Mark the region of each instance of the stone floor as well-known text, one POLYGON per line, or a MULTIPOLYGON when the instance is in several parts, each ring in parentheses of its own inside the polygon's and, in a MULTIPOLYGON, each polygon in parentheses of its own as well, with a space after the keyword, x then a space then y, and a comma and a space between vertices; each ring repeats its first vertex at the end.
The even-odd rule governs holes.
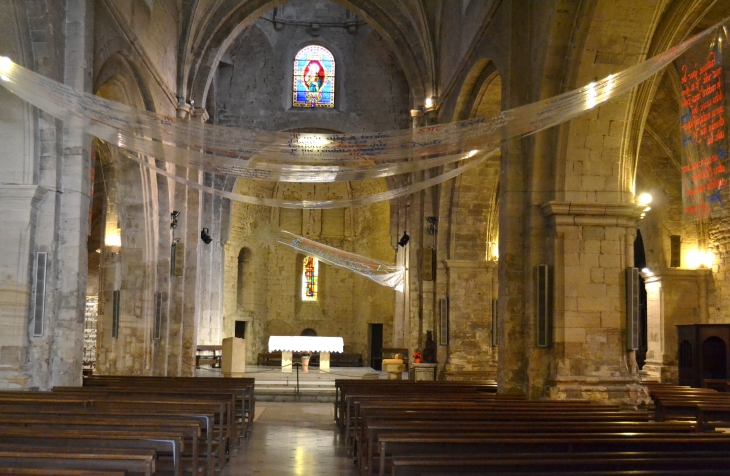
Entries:
POLYGON ((219 476, 265 475, 270 476, 330 475, 347 476, 358 474, 351 458, 345 456, 344 438, 337 428, 333 418, 333 404, 327 403, 258 402, 256 406, 256 414, 252 437, 240 445, 231 456, 230 464, 219 476))

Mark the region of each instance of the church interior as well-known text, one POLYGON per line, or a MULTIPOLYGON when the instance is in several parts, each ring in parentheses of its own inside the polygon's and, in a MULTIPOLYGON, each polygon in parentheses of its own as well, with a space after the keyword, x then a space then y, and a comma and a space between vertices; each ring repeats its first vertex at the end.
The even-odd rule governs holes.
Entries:
MULTIPOLYGON (((105 432, 145 397, 144 423, 186 409, 207 392, 222 406, 196 401, 217 423, 180 454, 157 442, 144 470, 129 467, 126 474, 376 474, 512 474, 540 474, 562 450, 545 446, 539 465, 496 463, 477 451, 421 467, 414 449, 385 435, 377 447, 358 424, 384 408, 355 405, 358 395, 381 396, 388 405, 453 406, 477 413, 473 399, 516 418, 502 424, 497 410, 482 418, 515 433, 521 425, 549 435, 563 414, 563 429, 589 425, 595 438, 637 427, 637 440, 596 443, 606 451, 656 451, 656 466, 627 459, 612 472, 580 473, 602 467, 596 458, 573 467, 554 465, 555 474, 630 474, 724 474, 730 439, 716 429, 730 426, 730 265, 730 168, 726 122, 730 73, 723 68, 724 52, 730 56, 730 0, 7 0, 0 3, 0 237, 0 411, 10 422, 0 424, 0 474, 86 475, 65 458, 46 473, 4 473, 11 452, 33 441, 24 407, 59 418, 67 430, 89 424, 62 405, 94 399, 105 432), (263 435, 279 422, 273 413, 308 414, 318 422, 300 429, 320 443, 337 434, 337 456, 325 471, 306 458, 278 473, 267 463, 256 473, 246 461, 267 450, 261 441, 235 453, 236 443, 255 437, 258 416, 263 435), (308 377, 331 370, 331 395, 298 409, 260 397, 256 414, 254 379, 298 378, 313 351, 308 377), (292 347, 272 347, 272 336, 289 336, 292 347), (336 336, 339 347, 304 347, 336 336), (670 449, 691 455, 677 462, 666 456, 670 449), (691 457, 695 450, 714 453, 700 461, 691 457), (109 402, 98 395, 107 386, 109 402)), ((476 413, 442 424, 452 435, 485 430, 476 413)), ((452 453, 444 441, 424 454, 452 453)), ((432 431, 413 423, 407 436, 432 431)))

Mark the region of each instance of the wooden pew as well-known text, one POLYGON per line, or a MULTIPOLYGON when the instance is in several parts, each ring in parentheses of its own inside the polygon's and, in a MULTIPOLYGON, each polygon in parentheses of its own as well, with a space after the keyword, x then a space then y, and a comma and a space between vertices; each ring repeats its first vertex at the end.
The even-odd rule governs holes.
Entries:
POLYGON ((183 389, 195 388, 205 390, 212 388, 219 389, 232 390, 238 393, 238 399, 236 405, 236 414, 245 425, 246 431, 243 436, 250 434, 255 410, 255 396, 254 389, 256 381, 252 378, 228 378, 206 377, 158 377, 114 376, 94 376, 84 379, 84 386, 92 387, 105 386, 129 385, 137 387, 146 386, 183 389))
MULTIPOLYGON (((206 467, 216 465, 220 469, 225 463, 228 435, 226 403, 185 399, 181 400, 140 398, 111 397, 102 393, 98 395, 85 395, 85 398, 57 393, 17 391, 0 392, 0 408, 9 405, 15 406, 22 405, 75 405, 79 408, 93 407, 99 410, 109 409, 113 411, 148 412, 152 411, 161 414, 175 414, 180 412, 191 413, 207 418, 211 429, 216 419, 223 423, 217 427, 217 437, 212 440, 217 442, 217 449, 209 443, 206 448, 206 467), (214 448, 218 453, 217 459, 213 454, 214 448), (212 419, 207 415, 213 414, 212 419)), ((211 430, 206 434, 214 434, 211 430)))
POLYGON ((172 460, 172 472, 174 476, 181 476, 181 454, 185 450, 183 432, 137 430, 133 432, 129 431, 105 430, 83 430, 61 429, 49 427, 39 428, 1 427, 0 432, 0 444, 20 444, 27 445, 32 444, 39 448, 62 447, 67 446, 97 448, 143 448, 155 450, 158 455, 169 455, 172 460))
POLYGON ((668 469, 674 474, 697 475, 709 470, 712 475, 725 470, 730 462, 730 455, 721 452, 681 453, 655 452, 634 452, 600 452, 569 454, 537 453, 500 454, 399 456, 393 459, 391 476, 418 476, 434 474, 496 474, 508 474, 518 472, 522 474, 536 474, 557 473, 563 475, 572 475, 578 472, 590 472, 590 474, 610 474, 616 471, 632 471, 628 474, 644 474, 648 471, 662 471, 658 474, 665 474, 668 469))
POLYGON ((521 434, 486 434, 481 436, 471 435, 467 437, 451 436, 425 436, 418 434, 392 436, 385 434, 378 437, 380 454, 379 475, 385 476, 387 456, 422 455, 446 453, 475 454, 541 453, 566 454, 594 452, 598 449, 605 452, 624 452, 629 451, 652 452, 692 452, 703 451, 726 452, 730 449, 730 435, 712 434, 690 434, 678 436, 648 434, 634 435, 621 433, 611 434, 575 434, 563 432, 559 434, 534 434, 529 436, 521 434))
POLYGON ((444 434, 465 435, 483 433, 487 432, 496 434, 509 433, 529 434, 534 433, 553 433, 558 434, 562 432, 579 433, 664 433, 678 434, 695 432, 695 425, 687 422, 658 423, 654 422, 586 422, 582 421, 552 422, 531 421, 527 422, 503 422, 470 420, 466 421, 449 421, 439 422, 437 426, 431 421, 398 421, 376 420, 367 422, 365 430, 358 440, 358 446, 361 450, 357 459, 357 464, 361 471, 368 475, 367 468, 371 465, 377 450, 375 443, 379 434, 384 433, 391 435, 420 433, 424 435, 444 434))
POLYGON ((192 422, 197 422, 203 442, 200 446, 199 457, 205 458, 206 476, 213 476, 215 467, 215 455, 213 451, 213 429, 214 413, 205 414, 167 409, 161 410, 151 409, 145 406, 131 409, 117 408, 79 407, 80 406, 35 404, 31 405, 0 405, 0 422, 8 415, 12 416, 35 415, 42 417, 49 415, 57 416, 63 418, 81 416, 88 418, 102 418, 113 417, 129 419, 138 419, 143 418, 154 424, 158 422, 166 423, 171 419, 182 419, 192 422))
POLYGON ((409 395, 419 394, 424 395, 448 392, 481 393, 496 393, 496 386, 491 383, 471 382, 457 382, 423 381, 416 382, 387 380, 359 380, 335 379, 335 386, 336 392, 334 406, 334 416, 335 420, 341 428, 345 427, 347 397, 353 395, 402 395, 404 399, 409 395))
POLYGON ((184 464, 183 454, 181 451, 181 472, 189 469, 192 475, 197 476, 199 472, 199 447, 200 425, 198 421, 194 420, 176 419, 169 417, 165 420, 151 419, 138 416, 127 415, 119 417, 104 415, 95 415, 91 417, 84 415, 32 415, 2 414, 0 421, 0 433, 7 428, 34 428, 65 429, 86 431, 109 430, 119 431, 130 430, 134 431, 179 432, 184 436, 185 447, 190 447, 190 459, 189 464, 184 464))
POLYGON ((180 404, 183 408, 190 409, 197 407, 204 411, 213 410, 219 417, 218 455, 219 467, 223 465, 227 459, 230 438, 237 432, 233 416, 232 403, 235 394, 225 391, 217 392, 213 390, 213 395, 186 394, 179 390, 173 390, 169 392, 150 389, 137 389, 125 388, 121 389, 73 387, 55 387, 53 393, 84 397, 92 401, 94 406, 111 404, 115 407, 137 407, 143 405, 153 405, 157 408, 173 407, 180 404))
POLYGON ((127 471, 103 471, 97 470, 93 471, 79 470, 49 469, 38 469, 16 468, 4 468, 0 467, 0 475, 5 476, 79 476, 128 476, 127 471))
POLYGON ((131 476, 152 476, 155 472, 156 451, 152 450, 137 449, 133 450, 125 449, 71 448, 39 448, 35 446, 23 446, 17 445, 14 447, 10 446, 0 447, 0 468, 9 469, 81 470, 88 471, 123 471, 131 476))

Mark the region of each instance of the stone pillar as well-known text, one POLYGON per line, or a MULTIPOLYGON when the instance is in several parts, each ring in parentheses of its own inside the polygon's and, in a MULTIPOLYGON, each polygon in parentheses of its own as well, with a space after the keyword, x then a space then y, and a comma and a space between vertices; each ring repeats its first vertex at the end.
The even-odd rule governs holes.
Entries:
POLYGON ((677 325, 687 324, 708 323, 707 285, 712 275, 711 269, 693 269, 664 268, 643 272, 647 294, 647 357, 641 373, 642 379, 674 384, 678 384, 677 325))
POLYGON ((546 351, 551 361, 547 381, 532 377, 529 385, 543 385, 549 387, 548 396, 553 399, 584 399, 635 405, 647 401, 646 389, 640 385, 634 352, 626 349, 625 268, 633 266, 633 244, 636 234, 636 222, 640 215, 639 209, 633 204, 608 204, 561 202, 552 201, 542 205, 543 214, 547 217, 551 232, 548 249, 552 252, 553 280, 552 288, 554 293, 553 334, 552 344, 546 351))
POLYGON ((496 379, 497 373, 497 358, 496 347, 492 346, 491 331, 492 333, 491 318, 492 314, 493 278, 496 268, 496 262, 460 260, 445 260, 447 275, 447 294, 449 301, 449 332, 448 355, 442 371, 442 378, 449 380, 496 379))
POLYGON ((30 274, 33 268, 30 250, 36 212, 45 190, 35 185, 4 185, 0 186, 0 222, 4 230, 2 249, 0 256, 0 330, 0 389, 15 388, 25 388, 28 378, 25 367, 28 338, 28 321, 30 309, 28 304, 31 300, 31 283, 30 274))

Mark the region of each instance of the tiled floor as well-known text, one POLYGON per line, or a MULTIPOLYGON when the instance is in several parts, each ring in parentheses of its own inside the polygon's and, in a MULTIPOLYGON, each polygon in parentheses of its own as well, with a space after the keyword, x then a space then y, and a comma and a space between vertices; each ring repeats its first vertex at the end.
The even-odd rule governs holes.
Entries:
POLYGON ((256 406, 257 413, 251 439, 242 443, 231 456, 230 464, 219 476, 233 476, 254 475, 277 476, 329 475, 348 476, 357 474, 352 458, 345 457, 344 438, 338 430, 333 418, 333 405, 329 403, 292 403, 258 402, 256 406))

